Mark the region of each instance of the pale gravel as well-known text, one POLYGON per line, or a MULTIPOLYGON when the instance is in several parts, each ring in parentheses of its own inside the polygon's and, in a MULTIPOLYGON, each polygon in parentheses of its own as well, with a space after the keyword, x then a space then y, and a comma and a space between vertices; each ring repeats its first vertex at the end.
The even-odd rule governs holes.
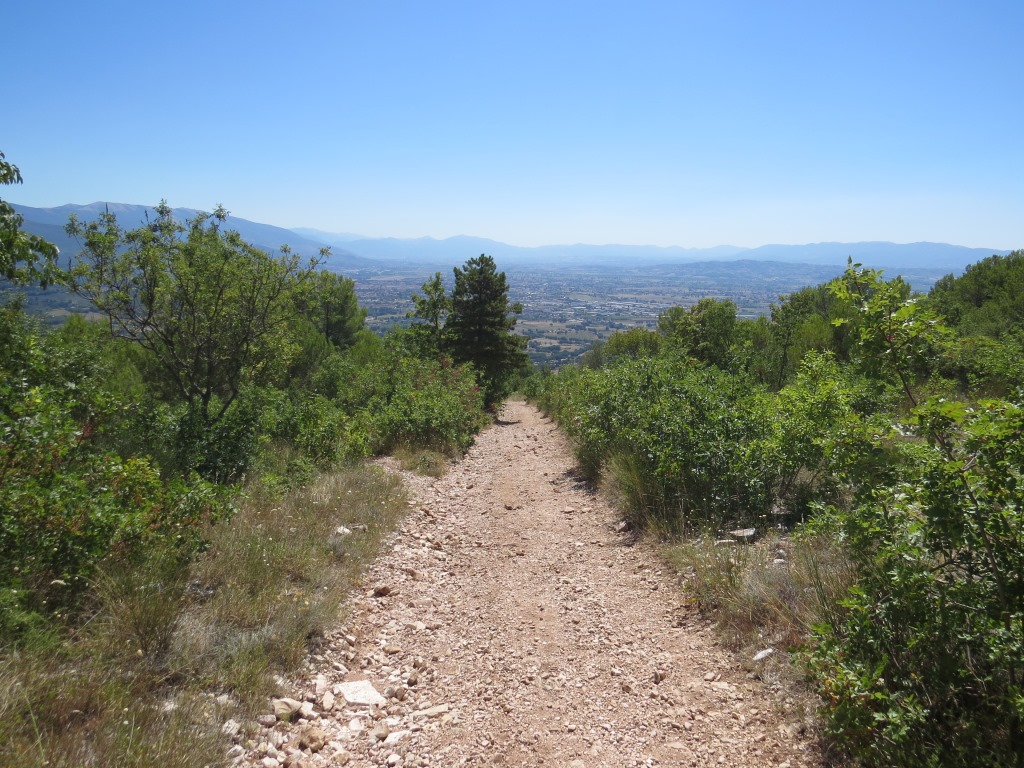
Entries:
POLYGON ((570 448, 560 430, 533 407, 515 400, 507 404, 498 423, 481 434, 467 455, 438 480, 403 473, 414 500, 407 518, 365 578, 363 590, 352 599, 350 618, 310 662, 307 679, 297 682, 290 696, 311 701, 317 713, 295 724, 263 729, 237 763, 254 766, 351 766, 750 766, 820 766, 821 757, 786 706, 785 693, 754 680, 734 656, 717 644, 712 626, 696 613, 679 582, 647 543, 616 531, 617 513, 578 478, 570 448), (339 683, 368 679, 380 693, 405 695, 373 710, 345 706, 339 683), (298 752, 298 734, 307 722, 323 730, 329 743, 317 753, 298 752), (390 744, 376 740, 386 732, 393 734, 390 744))

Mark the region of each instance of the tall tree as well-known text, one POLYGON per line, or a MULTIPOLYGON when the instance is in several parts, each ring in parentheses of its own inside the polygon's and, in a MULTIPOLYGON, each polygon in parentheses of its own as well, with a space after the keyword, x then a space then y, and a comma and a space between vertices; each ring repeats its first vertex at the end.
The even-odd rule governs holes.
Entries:
MULTIPOLYGON (((56 246, 37 236, 21 231, 22 218, 9 203, 0 198, 0 277, 19 283, 36 283, 45 287, 56 278, 58 271, 56 265, 58 250, 56 246)), ((0 185, 21 184, 23 180, 18 167, 6 161, 4 153, 0 151, 0 185)))
POLYGON ((177 394, 208 424, 219 420, 232 405, 246 383, 265 380, 286 369, 292 348, 283 332, 295 313, 291 291, 310 277, 314 266, 287 252, 276 258, 243 241, 237 232, 220 230, 228 212, 219 207, 212 215, 201 214, 185 225, 175 220, 165 201, 156 208, 157 220, 132 232, 121 230, 113 214, 106 212, 96 221, 84 225, 73 217, 66 228, 69 234, 82 240, 84 248, 70 274, 70 287, 107 315, 112 334, 128 339, 151 352, 177 394))
POLYGON ((445 324, 452 305, 452 299, 447 295, 441 273, 437 271, 434 276, 422 285, 423 296, 412 294, 414 310, 406 316, 425 321, 413 325, 414 334, 422 351, 435 356, 447 350, 444 340, 445 324))
POLYGON ((524 351, 528 339, 513 333, 522 304, 509 302, 507 280, 504 272, 498 272, 492 256, 482 255, 467 261, 463 267, 454 269, 455 282, 451 297, 451 307, 445 325, 452 356, 458 362, 468 362, 473 365, 484 393, 485 405, 494 407, 507 393, 510 375, 525 366, 529 361, 524 351))

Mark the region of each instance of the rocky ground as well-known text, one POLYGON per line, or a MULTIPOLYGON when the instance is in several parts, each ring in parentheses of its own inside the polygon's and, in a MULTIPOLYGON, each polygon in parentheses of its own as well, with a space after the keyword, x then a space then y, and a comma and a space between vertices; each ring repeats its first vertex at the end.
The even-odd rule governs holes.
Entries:
POLYGON ((482 434, 468 455, 439 480, 408 476, 415 503, 389 548, 366 577, 365 590, 354 598, 349 620, 310 661, 308 680, 296 682, 292 697, 276 700, 257 726, 225 725, 238 742, 229 753, 239 765, 260 767, 389 766, 789 766, 820 765, 820 757, 788 712, 782 693, 765 685, 716 644, 712 628, 688 603, 685 592, 648 547, 623 531, 613 510, 577 478, 570 449, 556 427, 527 404, 511 402, 497 425, 482 434))

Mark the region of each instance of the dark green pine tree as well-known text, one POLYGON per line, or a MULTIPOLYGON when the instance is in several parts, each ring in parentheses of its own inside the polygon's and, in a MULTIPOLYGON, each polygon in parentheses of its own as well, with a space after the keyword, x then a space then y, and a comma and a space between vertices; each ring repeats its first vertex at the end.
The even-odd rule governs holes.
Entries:
POLYGON ((524 351, 528 339, 513 333, 522 305, 509 303, 505 272, 498 273, 492 256, 482 255, 467 261, 463 267, 454 269, 455 283, 452 294, 450 311, 445 324, 446 338, 455 362, 468 362, 474 366, 488 407, 493 407, 507 395, 511 374, 527 365, 528 359, 524 351))

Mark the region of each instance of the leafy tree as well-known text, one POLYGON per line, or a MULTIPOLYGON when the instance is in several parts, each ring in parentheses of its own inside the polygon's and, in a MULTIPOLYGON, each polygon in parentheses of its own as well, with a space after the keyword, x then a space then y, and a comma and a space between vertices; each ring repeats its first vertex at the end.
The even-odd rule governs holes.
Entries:
MULTIPOLYGON (((948 337, 948 331, 935 312, 917 297, 912 297, 909 286, 899 277, 885 282, 880 270, 865 269, 851 261, 843 278, 832 283, 831 290, 841 300, 857 308, 855 315, 858 321, 855 336, 861 365, 870 376, 883 377, 887 374, 894 374, 911 404, 917 406, 917 401, 912 388, 917 377, 929 370, 937 348, 948 337)), ((851 322, 843 317, 832 321, 838 326, 851 322)))
POLYGON ((354 343, 358 333, 364 326, 367 312, 365 308, 359 307, 353 280, 332 272, 320 271, 311 278, 304 293, 300 296, 299 303, 302 312, 327 338, 338 349, 346 349, 354 343))
POLYGON ((603 350, 604 357, 613 358, 624 357, 633 359, 654 356, 661 350, 662 336, 655 332, 639 326, 626 331, 617 331, 611 334, 605 343, 603 350))
POLYGON ((0 601, 0 642, 17 633, 24 611, 44 613, 72 605, 87 587, 90 576, 101 561, 127 560, 160 547, 187 559, 201 544, 203 532, 210 522, 228 513, 227 493, 199 480, 165 482, 148 458, 122 456, 104 448, 103 432, 109 428, 111 413, 121 407, 105 387, 110 378, 106 362, 94 346, 63 332, 41 335, 32 320, 16 304, 0 308, 0 412, 0 546, 7 564, 0 578, 5 599, 0 601))
POLYGON ((730 300, 719 300, 705 297, 688 309, 673 306, 659 317, 658 330, 672 342, 700 361, 721 367, 726 365, 736 323, 736 305, 730 300))
POLYGON ((996 255, 969 266, 961 277, 947 275, 936 283, 929 295, 930 302, 949 324, 965 336, 983 336, 998 338, 1024 327, 1024 250, 1017 250, 1004 257, 996 255))
POLYGON ((226 414, 246 384, 270 381, 286 368, 293 351, 283 332, 295 313, 291 290, 309 279, 314 265, 305 265, 287 250, 277 259, 243 241, 237 232, 219 229, 228 214, 220 206, 212 215, 202 214, 184 224, 175 221, 166 202, 160 202, 154 223, 128 232, 120 228, 113 213, 106 212, 96 221, 84 225, 73 217, 66 228, 70 235, 80 238, 84 248, 70 274, 70 289, 87 299, 107 316, 111 333, 134 342, 151 353, 176 394, 205 425, 216 422, 226 414))
POLYGON ((845 458, 853 497, 850 509, 832 507, 824 522, 837 528, 859 571, 858 581, 832 620, 815 628, 816 639, 807 656, 823 690, 828 730, 835 740, 868 765, 1024 765, 1024 517, 1024 448, 1024 408, 1019 402, 987 400, 967 405, 940 396, 922 400, 913 387, 915 370, 948 334, 931 310, 918 299, 906 296, 900 281, 882 282, 877 272, 852 266, 834 289, 856 305, 861 322, 856 339, 864 367, 873 373, 894 375, 904 389, 911 417, 901 430, 877 422, 860 451, 875 452, 899 446, 903 464, 895 478, 863 473, 859 457, 845 458), (907 443, 907 430, 919 439, 907 443))
MULTIPOLYGON (((42 238, 21 231, 22 218, 9 203, 0 198, 0 277, 19 283, 37 283, 44 288, 58 276, 56 264, 58 248, 42 238)), ((23 180, 18 167, 6 161, 4 153, 0 151, 0 185, 21 184, 23 180)))
POLYGON ((507 280, 504 272, 498 273, 492 256, 482 255, 467 261, 463 267, 454 269, 455 283, 451 297, 451 309, 444 325, 454 359, 459 362, 467 362, 473 365, 480 380, 486 405, 492 408, 504 396, 510 375, 527 364, 527 357, 524 351, 527 340, 513 333, 517 320, 515 316, 522 312, 522 304, 509 302, 507 280))

